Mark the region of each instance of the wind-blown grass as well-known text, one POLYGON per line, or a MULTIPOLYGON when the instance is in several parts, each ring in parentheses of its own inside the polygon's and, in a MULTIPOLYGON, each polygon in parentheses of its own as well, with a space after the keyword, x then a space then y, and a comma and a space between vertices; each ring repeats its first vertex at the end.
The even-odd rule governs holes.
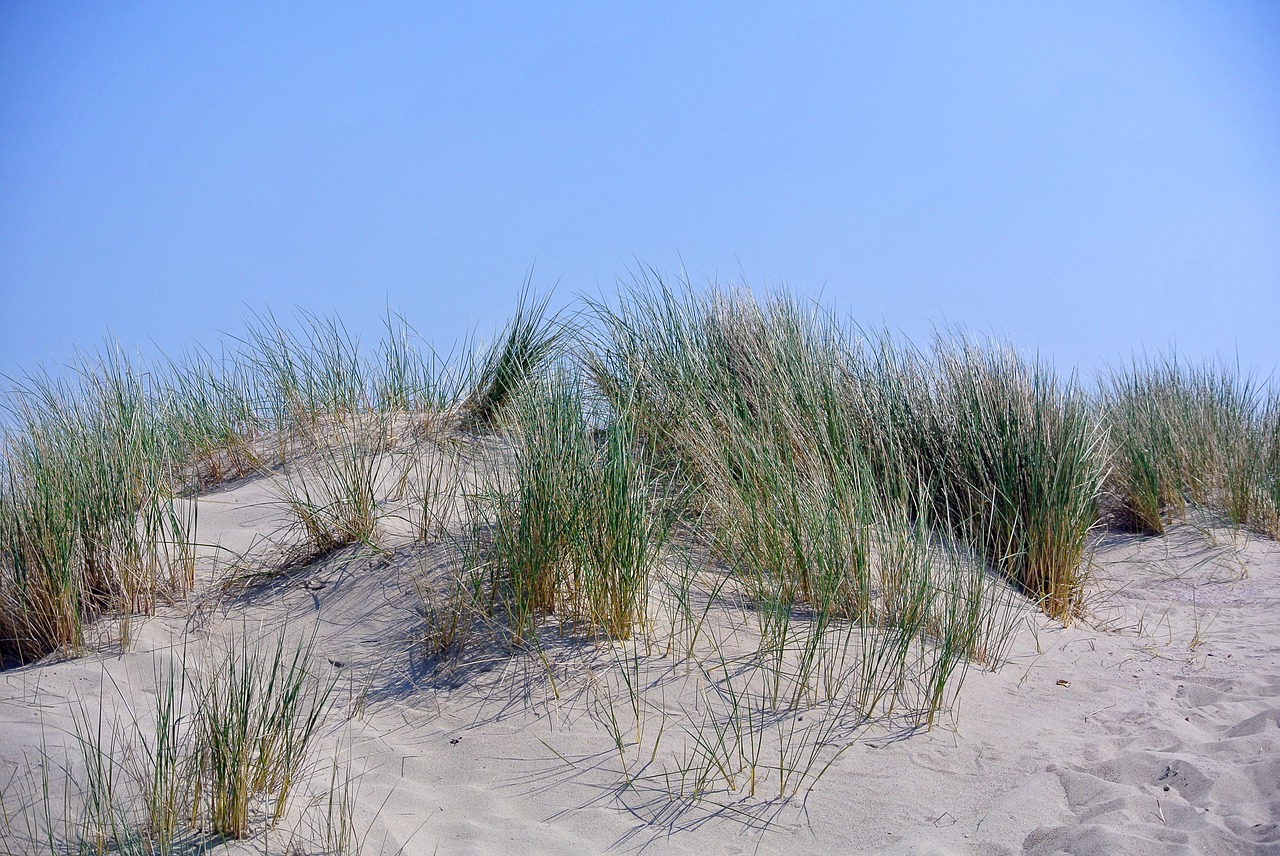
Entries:
POLYGON ((1068 620, 1081 609, 1086 536, 1095 519, 1095 500, 1103 475, 1103 436, 1089 410, 1084 396, 1072 381, 1062 386, 1049 370, 1001 348, 979 348, 967 342, 940 343, 934 353, 939 376, 931 450, 937 465, 933 475, 942 492, 933 514, 947 520, 952 530, 1012 579, 1051 615, 1068 620))
MULTIPOLYGON (((1069 621, 1080 609, 1087 536, 1100 500, 1139 530, 1157 532, 1191 505, 1212 506, 1233 523, 1273 534, 1280 530, 1280 412, 1275 393, 1221 366, 1187 367, 1171 357, 1113 373, 1095 400, 1087 400, 1077 383, 1003 346, 944 335, 926 352, 884 333, 867 333, 783 293, 758 300, 745 292, 672 288, 651 272, 609 304, 587 301, 591 333, 548 314, 548 302, 525 289, 504 332, 478 361, 421 347, 405 318, 388 313, 384 338, 368 349, 337 319, 302 313, 289 325, 264 312, 217 354, 197 350, 153 368, 131 364, 116 347, 81 357, 64 379, 36 372, 16 384, 7 400, 0 478, 0 651, 6 660, 28 660, 54 649, 81 650, 85 620, 143 610, 190 585, 194 502, 174 503, 175 496, 298 462, 273 478, 317 552, 374 535, 381 457, 365 423, 385 422, 389 449, 397 432, 419 423, 441 437, 460 426, 493 432, 529 390, 549 382, 575 347, 585 369, 575 396, 601 395, 613 413, 598 423, 634 437, 632 452, 607 432, 605 456, 578 421, 572 443, 544 425, 523 432, 557 444, 565 473, 596 467, 619 492, 597 497, 618 519, 575 524, 572 550, 550 533, 566 513, 558 502, 585 503, 583 489, 549 485, 547 497, 514 500, 498 518, 526 528, 529 569, 549 558, 581 575, 601 550, 628 550, 627 541, 587 541, 615 523, 640 533, 636 481, 654 474, 628 468, 657 466, 687 517, 705 520, 740 564, 783 567, 801 602, 811 596, 803 537, 780 523, 779 502, 850 509, 876 506, 960 538, 1052 614, 1069 621), (531 516, 545 499, 547 531, 535 537, 531 516), (735 530, 755 532, 756 547, 733 543, 735 530), (810 484, 813 497, 787 491, 792 481, 810 484)), ((442 503, 423 499, 423 533, 439 536, 442 503)), ((539 579, 527 593, 534 612, 552 610, 549 582, 539 579)))
POLYGON ((535 297, 527 284, 520 295, 515 312, 497 342, 486 351, 470 381, 470 388, 461 404, 469 425, 480 427, 492 426, 505 405, 516 397, 521 390, 552 364, 568 332, 557 316, 546 314, 551 296, 535 297))

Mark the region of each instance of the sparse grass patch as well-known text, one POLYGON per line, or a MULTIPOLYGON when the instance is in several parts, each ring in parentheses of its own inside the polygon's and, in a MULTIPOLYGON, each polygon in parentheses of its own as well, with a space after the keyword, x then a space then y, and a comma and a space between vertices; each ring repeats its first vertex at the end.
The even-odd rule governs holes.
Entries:
POLYGON ((305 429, 306 447, 311 450, 308 456, 296 459, 279 474, 272 476, 276 490, 315 553, 323 554, 355 542, 374 543, 380 516, 379 499, 385 495, 390 468, 388 453, 389 423, 385 414, 364 412, 305 429))
POLYGON ((283 815, 292 791, 304 769, 314 739, 329 709, 334 683, 320 681, 309 671, 310 646, 290 647, 281 633, 273 643, 230 639, 216 670, 196 687, 192 785, 192 820, 205 817, 217 834, 232 838, 244 837, 249 831, 250 810, 256 797, 268 798, 267 817, 273 826, 283 815))
POLYGON ((595 697, 596 717, 612 738, 627 786, 657 792, 683 804, 732 797, 789 798, 814 785, 863 726, 892 717, 909 726, 932 726, 937 716, 950 708, 968 664, 978 662, 993 668, 1001 663, 1013 627, 1014 599, 979 563, 967 561, 920 527, 885 527, 868 534, 868 587, 863 614, 852 617, 801 603, 759 597, 756 582, 668 564, 674 598, 662 602, 672 613, 659 622, 674 638, 616 643, 612 648, 615 667, 602 676, 595 697), (679 615, 698 623, 691 642, 679 615))
POLYGON ((331 707, 333 683, 319 680, 310 671, 311 646, 288 644, 282 634, 265 641, 236 636, 200 670, 187 668, 186 658, 156 665, 155 708, 136 715, 122 695, 114 706, 106 693, 96 708, 83 701, 74 716, 75 759, 60 761, 46 750, 40 756, 41 782, 32 781, 25 813, 27 828, 15 831, 9 822, 10 841, 24 853, 135 853, 149 856, 202 850, 218 840, 248 837, 255 821, 273 828, 285 815, 294 791, 311 772, 315 741, 331 707), (50 791, 50 782, 64 786, 60 798, 50 791))

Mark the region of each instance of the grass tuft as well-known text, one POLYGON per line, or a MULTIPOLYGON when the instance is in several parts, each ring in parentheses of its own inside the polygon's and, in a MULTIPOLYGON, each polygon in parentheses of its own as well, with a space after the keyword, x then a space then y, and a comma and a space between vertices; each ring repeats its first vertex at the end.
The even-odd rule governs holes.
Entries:
POLYGON ((1099 397, 1098 407, 1110 430, 1111 472, 1106 484, 1107 496, 1124 523, 1139 531, 1160 535, 1169 521, 1185 518, 1189 505, 1206 507, 1222 513, 1230 523, 1274 535, 1279 534, 1280 494, 1277 490, 1277 398, 1275 390, 1264 389, 1249 377, 1223 365, 1188 366, 1172 356, 1139 362, 1110 374, 1099 397))
POLYGON ((547 316, 550 293, 540 298, 534 295, 526 281, 514 314, 496 343, 482 357, 462 405, 467 424, 474 427, 491 427, 507 404, 511 401, 553 361, 568 334, 556 315, 547 316))

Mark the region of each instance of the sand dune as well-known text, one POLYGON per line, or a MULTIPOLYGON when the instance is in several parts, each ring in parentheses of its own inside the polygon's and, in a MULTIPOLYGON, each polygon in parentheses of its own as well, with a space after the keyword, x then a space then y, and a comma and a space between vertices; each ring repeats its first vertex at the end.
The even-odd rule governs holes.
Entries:
MULTIPOLYGON (((37 810, 28 791, 43 748, 50 761, 75 764, 74 711, 146 718, 155 689, 156 663, 175 657, 195 658, 222 637, 275 632, 314 638, 314 668, 338 679, 336 712, 329 720, 306 796, 267 839, 277 845, 310 838, 332 813, 323 803, 335 760, 350 784, 355 825, 365 853, 720 853, 1053 854, 1280 853, 1280 547, 1237 531, 1185 523, 1159 538, 1101 532, 1096 538, 1088 620, 1066 628, 1021 605, 1008 660, 995 671, 971 667, 954 709, 927 731, 890 717, 834 728, 817 763, 831 765, 787 799, 763 781, 753 798, 743 782, 684 800, 669 775, 689 753, 706 687, 659 644, 548 644, 541 655, 479 651, 445 665, 425 657, 418 585, 448 560, 445 543, 412 546, 389 515, 387 552, 354 546, 230 592, 213 584, 239 557, 266 550, 287 524, 268 479, 226 485, 200 501, 201 580, 193 597, 136 622, 125 654, 111 648, 72 660, 53 659, 0 673, 0 772, 10 815, 37 810), (643 716, 629 718, 617 667, 631 663, 645 689, 643 716), (605 721, 613 715, 644 733, 620 751, 605 721)), ((728 645, 739 634, 711 609, 708 632, 728 645)), ((803 735, 805 726, 795 721, 767 725, 782 734, 803 735)), ((261 853, 265 842, 252 838, 229 849, 261 853)), ((18 823, 10 823, 9 847, 19 852, 18 823)))

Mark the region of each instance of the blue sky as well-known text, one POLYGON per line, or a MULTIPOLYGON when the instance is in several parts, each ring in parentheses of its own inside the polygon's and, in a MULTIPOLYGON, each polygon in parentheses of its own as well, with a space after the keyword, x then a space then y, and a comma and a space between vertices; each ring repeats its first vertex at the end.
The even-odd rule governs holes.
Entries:
POLYGON ((194 340, 211 344, 253 310, 334 312, 370 337, 388 305, 402 309, 426 338, 440 344, 501 323, 527 273, 564 303, 578 292, 607 293, 641 263, 700 284, 715 279, 818 296, 867 325, 885 324, 923 341, 935 323, 991 332, 1085 372, 1143 349, 1229 357, 1266 376, 1280 363, 1280 11, 1276 3, 509 4, 9 2, 0 5, 0 372, 65 360, 74 346, 95 347, 110 330, 129 347, 180 351, 194 340))

